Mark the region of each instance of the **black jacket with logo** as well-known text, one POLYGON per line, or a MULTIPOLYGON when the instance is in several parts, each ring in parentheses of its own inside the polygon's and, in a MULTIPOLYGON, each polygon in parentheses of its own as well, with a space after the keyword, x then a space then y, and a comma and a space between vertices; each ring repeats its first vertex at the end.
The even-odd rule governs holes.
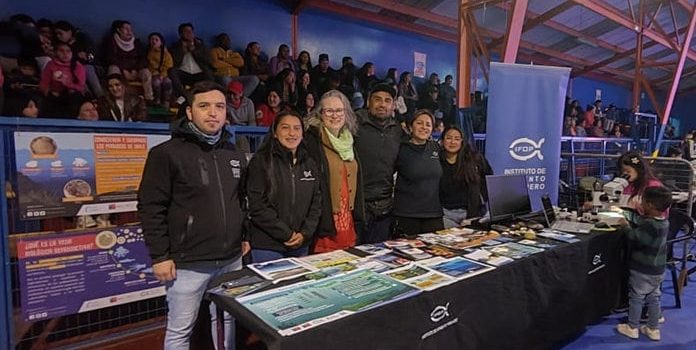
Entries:
POLYGON ((355 148, 363 166, 361 170, 363 174, 364 186, 364 197, 367 202, 391 198, 393 194, 393 178, 397 156, 399 152, 399 146, 404 136, 402 128, 392 117, 382 126, 374 122, 368 115, 367 110, 359 110, 357 114, 360 126, 355 138, 355 148))
POLYGON ((291 152, 283 149, 277 141, 273 140, 274 145, 271 150, 257 153, 249 163, 248 175, 246 185, 249 204, 249 234, 252 248, 285 251, 290 249, 282 243, 290 239, 293 232, 301 232, 304 237, 303 246, 310 243, 317 226, 322 210, 319 171, 314 160, 309 157, 303 145, 299 146, 296 152, 297 162, 293 165, 291 152), (269 193, 272 180, 274 188, 273 194, 269 193))
POLYGON ((416 145, 409 142, 402 142, 396 163, 397 177, 395 190, 393 215, 397 216, 415 218, 435 218, 444 216, 439 197, 439 185, 442 172, 439 155, 440 147, 435 141, 428 141, 423 145, 416 145))
POLYGON ((237 151, 232 143, 228 142, 229 134, 224 130, 220 141, 213 145, 202 142, 186 125, 188 121, 184 118, 172 124, 172 138, 150 150, 141 181, 138 197, 138 210, 145 238, 153 263, 171 259, 178 264, 184 263, 233 259, 241 254, 243 213, 242 206, 244 196, 243 183, 247 165, 245 155, 237 151))

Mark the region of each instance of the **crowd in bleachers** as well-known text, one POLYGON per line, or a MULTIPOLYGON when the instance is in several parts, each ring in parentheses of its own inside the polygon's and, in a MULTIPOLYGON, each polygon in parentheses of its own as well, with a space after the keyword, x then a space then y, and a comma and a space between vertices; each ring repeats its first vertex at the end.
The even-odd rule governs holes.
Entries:
POLYGON ((171 121, 170 116, 184 103, 187 89, 200 80, 215 80, 229 92, 229 120, 232 124, 269 126, 278 112, 291 110, 306 116, 324 92, 334 89, 344 92, 355 110, 365 107, 367 93, 377 83, 386 82, 398 90, 396 117, 403 120, 417 109, 427 109, 448 125, 454 120, 456 92, 452 85, 454 77, 447 75, 442 83, 437 73, 432 73, 424 83, 416 86, 411 72, 389 68, 385 77, 377 77, 377 68, 372 61, 357 65, 349 55, 342 58, 340 68, 334 69, 327 54, 321 52, 315 65, 311 53, 303 50, 294 58, 287 44, 280 45, 276 54, 270 58, 263 51, 260 42, 249 42, 243 52, 234 52, 229 35, 221 32, 209 41, 196 36, 194 23, 183 23, 178 26, 178 40, 167 45, 161 32, 149 33, 145 42, 140 40, 132 24, 126 20, 114 20, 107 35, 97 44, 91 35, 64 20, 34 19, 26 14, 16 14, 0 24, 0 83, 3 87, 0 99, 0 110, 4 116, 39 117, 119 121, 171 121))
POLYGON ((611 137, 620 138, 630 136, 631 125, 626 123, 621 123, 619 116, 619 112, 615 105, 611 104, 607 107, 603 108, 602 100, 597 100, 583 109, 578 100, 571 100, 567 98, 564 116, 563 133, 564 136, 584 137, 611 137))

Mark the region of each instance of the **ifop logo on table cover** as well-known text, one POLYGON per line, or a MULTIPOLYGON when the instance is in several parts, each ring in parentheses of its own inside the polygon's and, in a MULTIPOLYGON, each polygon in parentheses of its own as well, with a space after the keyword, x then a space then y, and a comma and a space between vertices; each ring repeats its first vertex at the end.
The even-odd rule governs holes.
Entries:
POLYGON ((450 316, 448 309, 450 305, 449 301, 445 306, 440 305, 434 308, 432 312, 430 314, 430 318, 432 322, 438 322, 445 318, 446 317, 450 316))
POLYGON ((542 146, 545 141, 545 138, 541 138, 537 143, 533 140, 525 137, 513 140, 509 147, 509 153, 512 158, 522 161, 526 161, 535 157, 536 157, 540 160, 544 159, 541 149, 542 146))

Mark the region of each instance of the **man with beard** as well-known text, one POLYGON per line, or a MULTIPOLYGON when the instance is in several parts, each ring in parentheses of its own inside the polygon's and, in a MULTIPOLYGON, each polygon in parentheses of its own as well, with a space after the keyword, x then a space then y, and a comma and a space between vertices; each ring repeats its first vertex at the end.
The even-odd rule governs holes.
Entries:
POLYGON ((396 96, 395 88, 387 84, 378 84, 373 87, 368 98, 367 110, 358 110, 359 129, 355 137, 355 143, 363 172, 363 189, 365 201, 365 226, 361 229, 360 243, 372 243, 379 242, 389 239, 391 234, 394 179, 395 164, 403 134, 401 127, 394 117, 394 100, 396 96))

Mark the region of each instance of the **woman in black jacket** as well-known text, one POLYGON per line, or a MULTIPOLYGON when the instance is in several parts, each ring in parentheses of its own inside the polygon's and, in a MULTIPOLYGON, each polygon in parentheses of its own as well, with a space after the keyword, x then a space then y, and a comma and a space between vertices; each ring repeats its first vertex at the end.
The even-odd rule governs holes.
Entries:
POLYGON ((313 252, 326 252, 354 246, 359 239, 360 225, 364 219, 361 171, 352 137, 358 128, 356 117, 350 107, 350 103, 344 94, 336 90, 331 90, 325 93, 308 119, 309 127, 306 134, 306 145, 311 155, 319 165, 322 203, 323 210, 317 230, 313 252))
POLYGON ((287 257, 296 257, 306 255, 321 214, 321 201, 317 167, 315 162, 310 158, 302 142, 304 128, 301 117, 293 112, 282 112, 275 119, 263 144, 249 163, 247 181, 247 193, 249 204, 249 233, 252 250, 252 258, 254 262, 262 262, 287 257))
POLYGON ((409 140, 401 143, 396 162, 397 177, 395 186, 394 205, 393 213, 395 220, 396 235, 413 235, 428 232, 432 232, 443 229, 443 212, 439 198, 439 184, 442 171, 439 158, 440 146, 431 138, 435 120, 434 115, 426 110, 419 110, 414 113, 414 117, 410 123, 411 136, 409 140))
POLYGON ((492 169, 485 157, 471 146, 464 137, 462 132, 458 127, 450 126, 444 130, 442 140, 444 150, 440 157, 443 173, 440 183, 440 199, 444 212, 444 224, 446 228, 459 227, 462 221, 468 217, 479 217, 485 213, 484 203, 487 198, 487 192, 485 184, 485 176, 494 174, 492 169))

